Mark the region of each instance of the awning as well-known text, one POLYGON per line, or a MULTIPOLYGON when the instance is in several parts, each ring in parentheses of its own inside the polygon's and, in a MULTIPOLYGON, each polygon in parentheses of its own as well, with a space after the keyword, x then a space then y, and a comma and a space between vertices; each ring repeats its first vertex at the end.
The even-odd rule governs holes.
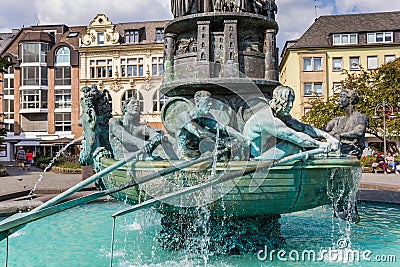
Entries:
POLYGON ((39 141, 31 140, 23 140, 15 144, 15 146, 39 146, 40 144, 40 142, 39 141))
MULTIPOLYGON (((42 145, 64 145, 69 143, 74 140, 74 139, 63 137, 64 138, 60 138, 51 140, 43 140, 39 143, 42 145)), ((74 143, 76 144, 80 144, 80 140, 79 142, 74 143)))

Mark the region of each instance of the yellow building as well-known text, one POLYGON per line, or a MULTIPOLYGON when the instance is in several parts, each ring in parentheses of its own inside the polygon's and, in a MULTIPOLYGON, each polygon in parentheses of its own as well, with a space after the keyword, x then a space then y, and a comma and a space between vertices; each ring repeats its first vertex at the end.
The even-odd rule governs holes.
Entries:
POLYGON ((98 14, 90 23, 82 36, 79 49, 80 62, 79 87, 96 85, 101 90, 107 90, 107 94, 113 109, 113 115, 118 116, 122 114, 122 102, 134 96, 139 100, 142 120, 147 122, 150 126, 161 128, 160 110, 167 97, 162 95, 159 90, 162 82, 163 66, 164 32, 164 28, 168 21, 135 22, 114 24, 103 14, 98 14))
POLYGON ((366 70, 373 70, 388 62, 393 60, 400 55, 400 12, 385 12, 379 13, 324 16, 319 17, 303 35, 297 40, 287 41, 283 50, 280 66, 280 82, 295 89, 296 97, 291 115, 299 120, 309 109, 307 102, 314 97, 321 97, 326 98, 337 92, 340 87, 340 82, 344 79, 343 70, 348 70, 352 73, 359 71, 361 67, 366 70))

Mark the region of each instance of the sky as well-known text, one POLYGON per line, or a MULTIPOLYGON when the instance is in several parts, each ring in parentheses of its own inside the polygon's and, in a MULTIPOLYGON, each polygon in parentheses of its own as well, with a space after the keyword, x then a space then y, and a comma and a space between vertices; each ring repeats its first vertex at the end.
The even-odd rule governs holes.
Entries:
MULTIPOLYGON (((26 26, 40 24, 65 24, 69 26, 83 26, 88 25, 93 18, 98 14, 104 14, 114 23, 141 21, 173 19, 170 10, 170 0, 53 0, 0 0, 0 32, 6 32, 26 26)), ((374 12, 393 11, 400 11, 400 0, 276 0, 278 11, 276 18, 280 29, 277 38, 277 44, 281 51, 286 41, 299 38, 311 25, 316 17, 325 15, 374 12)))

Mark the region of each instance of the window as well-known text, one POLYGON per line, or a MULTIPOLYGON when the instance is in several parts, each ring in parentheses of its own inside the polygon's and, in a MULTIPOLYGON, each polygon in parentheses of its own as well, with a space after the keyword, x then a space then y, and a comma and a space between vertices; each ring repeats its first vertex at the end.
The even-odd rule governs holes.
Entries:
POLYGON ((22 67, 22 85, 25 86, 46 86, 48 85, 47 76, 47 68, 45 67, 37 67, 34 66, 30 67, 22 67))
MULTIPOLYGON (((3 75, 3 92, 5 96, 13 96, 14 94, 14 67, 12 66, 10 66, 3 75)), ((9 61, 11 61, 11 59, 9 57, 5 58, 9 61)))
POLYGON ((367 36, 367 43, 380 43, 393 42, 393 32, 377 32, 375 33, 368 33, 367 36))
POLYGON ((57 33, 57 31, 55 30, 43 30, 50 35, 50 36, 55 37, 57 33))
POLYGON ((64 66, 60 67, 56 66, 55 69, 55 84, 56 86, 61 85, 71 85, 71 67, 67 66, 64 66))
POLYGON ((98 45, 103 45, 104 43, 104 33, 99 33, 97 34, 98 40, 98 45))
POLYGON ((350 70, 360 70, 360 66, 359 57, 350 57, 349 61, 350 65, 350 70))
POLYGON ((56 64, 65 63, 70 63, 70 49, 66 47, 62 47, 58 49, 56 53, 56 58, 55 62, 56 64))
POLYGON ((7 129, 8 132, 14 132, 14 123, 9 123, 5 122, 4 124, 4 128, 7 129))
POLYGON ((21 90, 21 108, 24 109, 32 109, 47 108, 47 90, 31 89, 23 89, 25 90, 21 90))
POLYGON ((163 57, 152 57, 152 75, 155 76, 162 76, 163 74, 163 57))
MULTIPOLYGON (((7 129, 8 131, 13 132, 14 130, 14 70, 13 66, 10 66, 6 71, 3 75, 3 95, 4 93, 3 100, 3 127, 7 129)), ((5 58, 9 61, 11 61, 11 58, 7 57, 5 58)))
POLYGON ((333 45, 344 45, 353 44, 357 44, 357 35, 356 33, 353 33, 349 34, 333 34, 333 45))
POLYGON ((55 109, 64 108, 71 108, 72 102, 71 94, 71 90, 69 89, 56 89, 54 90, 55 100, 55 109))
POLYGON ((162 28, 157 28, 156 31, 156 41, 164 41, 164 29, 162 28))
POLYGON ((23 43, 22 46, 22 63, 46 63, 47 59, 47 52, 49 48, 49 45, 45 43, 23 43))
MULTIPOLYGON (((12 64, 11 66, 9 66, 6 70, 6 71, 5 75, 9 75, 14 74, 14 68, 12 64)), ((10 62, 12 61, 10 57, 6 57, 6 59, 10 62)))
POLYGON ((384 59, 384 63, 386 64, 395 60, 396 56, 394 55, 385 55, 384 59))
POLYGON ((106 89, 104 89, 103 92, 108 101, 108 102, 110 105, 111 108, 112 106, 112 97, 108 90, 106 89))
POLYGON ((14 99, 4 99, 4 120, 14 120, 14 99))
POLYGON ((4 89, 4 95, 14 95, 14 77, 10 75, 4 75, 3 81, 4 83, 3 91, 4 89))
POLYGON ((67 36, 67 38, 71 38, 76 37, 79 35, 79 32, 70 32, 67 36))
POLYGON ((125 31, 125 42, 128 43, 139 43, 139 30, 129 30, 125 31))
POLYGON ((334 58, 332 59, 333 67, 333 71, 341 71, 342 69, 342 58, 334 58))
POLYGON ((99 60, 90 60, 90 76, 92 79, 97 78, 111 78, 112 76, 112 59, 103 59, 99 60))
POLYGON ((378 57, 376 56, 368 56, 367 59, 367 69, 371 70, 373 69, 377 69, 378 67, 378 57))
POLYGON ((144 76, 144 59, 142 58, 124 58, 126 59, 121 59, 121 77, 140 77, 144 76))
POLYGON ((153 98, 153 111, 156 112, 160 112, 162 107, 166 102, 168 99, 168 97, 161 93, 160 90, 158 90, 154 93, 153 98))
POLYGON ((340 93, 341 89, 342 91, 342 86, 341 82, 334 82, 333 85, 333 93, 336 94, 340 93))
POLYGON ((139 106, 140 112, 144 112, 144 99, 142 93, 136 90, 129 90, 125 92, 122 99, 122 102, 121 106, 123 106, 123 103, 131 98, 136 98, 139 102, 139 106))
POLYGON ((315 83, 309 82, 311 83, 304 83, 304 96, 321 96, 322 94, 322 83, 320 82, 313 82, 315 83))
POLYGON ((47 59, 47 52, 49 48, 49 45, 45 43, 22 43, 22 59, 21 70, 22 86, 48 86, 47 75, 47 67, 45 66, 47 59))
POLYGON ((304 58, 303 61, 303 71, 311 71, 312 69, 312 59, 310 58, 304 58))
POLYGON ((320 57, 310 57, 308 58, 303 58, 303 71, 321 71, 322 69, 322 58, 320 57))
POLYGON ((71 124, 72 126, 71 119, 71 113, 56 113, 54 114, 55 118, 55 131, 71 131, 71 124))

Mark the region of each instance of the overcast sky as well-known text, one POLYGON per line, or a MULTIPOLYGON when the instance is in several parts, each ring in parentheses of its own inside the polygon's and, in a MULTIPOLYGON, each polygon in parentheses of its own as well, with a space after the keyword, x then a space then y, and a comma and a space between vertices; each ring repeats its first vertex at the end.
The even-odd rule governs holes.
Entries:
MULTIPOLYGON (((49 24, 65 24, 69 26, 86 25, 99 13, 105 13, 113 23, 128 22, 148 20, 157 20, 172 19, 170 8, 170 0, 58 0, 0 0, 0 32, 6 32, 16 28, 20 28, 24 25, 49 24)), ((285 41, 299 38, 313 22, 316 16, 335 14, 360 13, 370 12, 391 11, 400 10, 400 0, 285 0, 276 0, 278 7, 278 13, 276 18, 280 28, 278 35, 278 46, 282 50, 285 41)))

